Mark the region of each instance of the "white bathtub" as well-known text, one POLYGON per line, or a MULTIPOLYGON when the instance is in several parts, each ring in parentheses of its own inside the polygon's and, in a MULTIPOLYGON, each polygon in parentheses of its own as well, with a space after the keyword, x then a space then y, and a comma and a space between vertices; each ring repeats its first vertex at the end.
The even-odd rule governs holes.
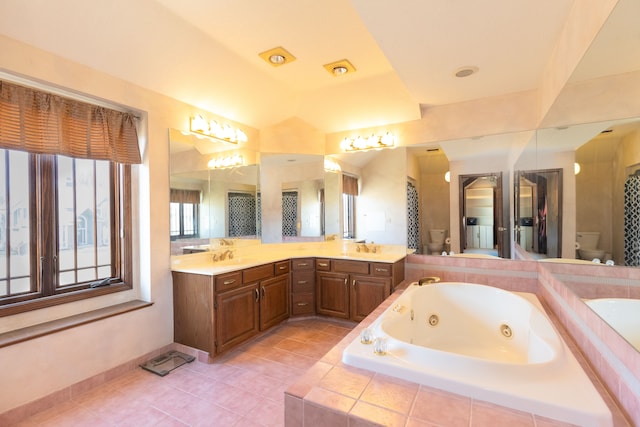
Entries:
POLYGON ((598 299, 585 300, 585 303, 632 345, 640 351, 640 299, 610 298, 596 298, 598 299))
POLYGON ((387 355, 374 354, 373 345, 360 343, 360 337, 350 343, 343 353, 343 362, 348 365, 371 370, 473 398, 586 427, 613 426, 610 411, 578 363, 559 336, 533 294, 513 293, 489 286, 463 283, 439 283, 423 286, 413 284, 378 318, 369 327, 374 336, 387 338, 387 355))

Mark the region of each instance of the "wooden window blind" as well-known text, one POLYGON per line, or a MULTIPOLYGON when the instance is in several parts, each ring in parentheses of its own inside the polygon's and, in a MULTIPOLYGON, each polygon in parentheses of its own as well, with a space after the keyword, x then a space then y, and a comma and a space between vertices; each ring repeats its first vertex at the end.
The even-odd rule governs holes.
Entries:
POLYGON ((195 190, 170 189, 170 203, 181 203, 200 204, 200 191, 195 190))
POLYGON ((346 194, 356 196, 358 195, 358 179, 352 176, 347 175, 343 175, 343 194, 346 194))
POLYGON ((135 115, 87 103, 0 80, 0 148, 18 150, 36 154, 55 154, 97 160, 108 160, 125 164, 136 164, 141 163, 135 119, 135 115))

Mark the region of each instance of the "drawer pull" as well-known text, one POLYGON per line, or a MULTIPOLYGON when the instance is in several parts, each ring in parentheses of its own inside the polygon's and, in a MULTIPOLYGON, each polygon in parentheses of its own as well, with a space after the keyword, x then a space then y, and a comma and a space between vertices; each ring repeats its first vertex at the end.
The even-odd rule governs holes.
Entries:
POLYGON ((303 285, 307 283, 307 282, 306 280, 302 280, 297 282, 299 283, 297 284, 303 285))
POLYGON ((378 272, 388 272, 388 269, 384 268, 376 268, 375 270, 378 272))
POLYGON ((234 279, 229 279, 231 280, 226 280, 222 283, 225 285, 227 285, 235 283, 236 280, 234 279))
POLYGON ((259 302, 260 296, 259 291, 256 287, 254 290, 255 296, 255 302, 259 302))
POLYGON ((300 307, 309 305, 309 303, 303 302, 305 303, 301 302, 296 304, 298 305, 296 306, 300 306, 300 307))
POLYGON ((306 263, 298 263, 297 266, 300 267, 304 267, 308 265, 308 263, 304 262, 306 263))
POLYGON ((286 269, 288 267, 284 266, 279 266, 279 269, 282 270, 286 269))
POLYGON ((321 262, 317 264, 321 267, 328 267, 328 263, 325 263, 321 262))

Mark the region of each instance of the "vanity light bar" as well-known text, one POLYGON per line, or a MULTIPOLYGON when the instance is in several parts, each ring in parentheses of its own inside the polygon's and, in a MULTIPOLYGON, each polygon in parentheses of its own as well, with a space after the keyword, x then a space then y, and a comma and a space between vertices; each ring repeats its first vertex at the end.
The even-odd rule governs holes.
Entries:
POLYGON ((234 155, 217 158, 211 159, 207 165, 209 169, 221 169, 235 167, 244 165, 244 160, 242 156, 238 154, 234 155))
POLYGON ((235 128, 228 124, 221 125, 214 120, 209 122, 201 115, 197 115, 190 119, 190 132, 201 135, 224 142, 228 142, 237 144, 239 142, 247 142, 248 139, 246 134, 240 129, 235 128))
POLYGON ((374 149, 391 148, 395 146, 396 140, 395 136, 389 132, 387 132, 383 135, 372 135, 366 139, 360 136, 353 138, 345 137, 341 143, 341 148, 345 151, 367 150, 374 149))

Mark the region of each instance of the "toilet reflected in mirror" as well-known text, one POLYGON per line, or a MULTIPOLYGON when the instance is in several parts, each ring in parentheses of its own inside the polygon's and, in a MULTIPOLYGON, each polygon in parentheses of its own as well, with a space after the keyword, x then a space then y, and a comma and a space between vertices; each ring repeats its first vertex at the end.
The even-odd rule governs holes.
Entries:
POLYGON ((429 231, 430 237, 430 241, 427 245, 425 253, 433 255, 439 255, 443 252, 444 248, 445 241, 446 235, 446 230, 442 229, 432 229, 429 231))
POLYGON ((595 231, 587 232, 579 232, 576 233, 576 239, 578 251, 577 251, 580 259, 592 261, 596 258, 604 262, 605 252, 603 249, 599 249, 598 246, 600 236, 600 232, 595 231))

